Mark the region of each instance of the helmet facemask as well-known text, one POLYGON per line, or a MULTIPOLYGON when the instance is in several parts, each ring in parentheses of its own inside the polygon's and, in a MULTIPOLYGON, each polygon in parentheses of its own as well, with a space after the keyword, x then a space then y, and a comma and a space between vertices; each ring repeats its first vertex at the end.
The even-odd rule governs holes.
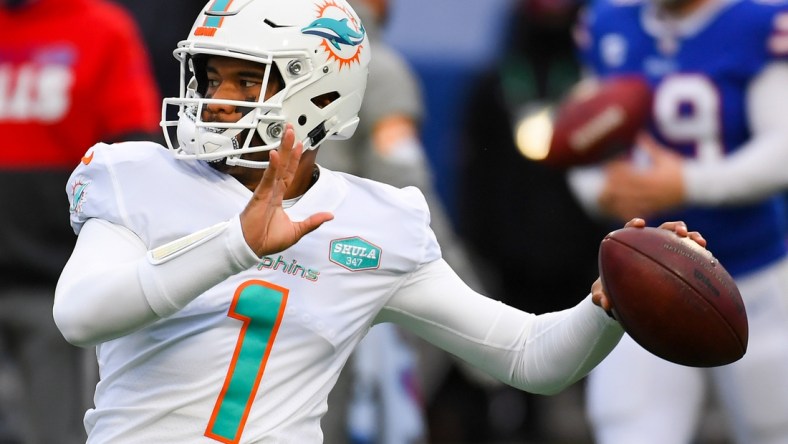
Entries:
POLYGON ((208 79, 205 70, 206 61, 210 54, 202 53, 194 56, 188 55, 186 50, 176 50, 176 57, 181 58, 182 76, 180 98, 166 98, 161 112, 166 116, 168 107, 177 106, 177 120, 166 120, 161 124, 168 128, 176 127, 175 136, 177 147, 173 142, 172 131, 165 131, 165 140, 177 159, 194 159, 212 162, 224 161, 228 164, 256 168, 267 168, 268 161, 254 161, 241 158, 245 154, 272 150, 278 148, 284 129, 284 117, 282 113, 282 100, 285 86, 274 95, 266 100, 265 93, 269 82, 274 81, 282 82, 277 66, 270 60, 253 57, 238 57, 261 64, 265 68, 260 95, 255 102, 209 98, 205 93, 208 79), (205 107, 212 104, 233 106, 242 111, 242 117, 235 122, 220 122, 203 120, 205 107))

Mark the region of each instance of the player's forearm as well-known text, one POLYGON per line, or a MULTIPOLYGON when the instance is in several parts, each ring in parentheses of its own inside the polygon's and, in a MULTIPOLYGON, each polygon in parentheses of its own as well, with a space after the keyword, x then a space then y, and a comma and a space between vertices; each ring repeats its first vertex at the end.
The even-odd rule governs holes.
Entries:
POLYGON ((175 242, 182 242, 182 246, 170 245, 173 249, 159 248, 149 252, 139 239, 126 229, 103 221, 91 220, 83 228, 76 247, 59 281, 53 311, 56 323, 67 340, 77 345, 92 345, 125 335, 178 311, 206 290, 229 276, 252 266, 257 260, 244 242, 237 218, 224 226, 217 226, 196 237, 188 236, 175 242))
POLYGON ((788 132, 780 131, 762 135, 752 139, 736 153, 715 163, 687 162, 683 172, 686 189, 686 199, 690 204, 709 206, 746 204, 763 199, 788 188, 788 132))
POLYGON ((589 295, 575 307, 559 312, 540 315, 535 319, 524 353, 527 357, 519 368, 520 373, 515 378, 519 383, 537 381, 539 385, 541 394, 551 394, 556 393, 581 379, 609 354, 623 336, 623 328, 594 304, 589 295))
POLYGON ((406 326, 426 340, 478 367, 504 382, 521 389, 535 393, 548 394, 555 393, 577 381, 599 362, 617 343, 623 333, 622 329, 588 298, 575 307, 561 312, 538 316, 520 311, 473 292, 447 267, 444 261, 429 265, 410 280, 393 296, 380 315, 379 320, 395 322, 406 326))

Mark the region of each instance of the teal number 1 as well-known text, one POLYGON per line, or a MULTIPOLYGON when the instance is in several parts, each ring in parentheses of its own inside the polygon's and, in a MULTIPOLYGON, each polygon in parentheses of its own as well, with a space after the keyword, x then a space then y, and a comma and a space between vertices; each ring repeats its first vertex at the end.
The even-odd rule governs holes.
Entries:
POLYGON ((205 436, 223 443, 238 443, 266 366, 285 308, 289 290, 261 280, 253 280, 243 283, 236 291, 227 315, 243 322, 237 343, 223 387, 216 402, 205 436))

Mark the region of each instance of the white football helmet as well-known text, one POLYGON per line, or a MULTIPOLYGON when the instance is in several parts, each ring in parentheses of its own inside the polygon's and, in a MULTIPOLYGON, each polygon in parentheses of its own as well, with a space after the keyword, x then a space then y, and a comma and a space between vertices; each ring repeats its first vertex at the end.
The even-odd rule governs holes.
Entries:
POLYGON ((354 10, 343 0, 210 0, 198 17, 187 39, 179 43, 174 55, 181 63, 180 98, 164 98, 161 124, 167 144, 177 158, 216 161, 224 159, 227 164, 266 169, 268 163, 241 159, 242 154, 276 149, 279 145, 286 121, 294 126, 296 139, 302 141, 305 149, 315 149, 325 138, 346 139, 352 135, 358 123, 358 115, 367 81, 370 47, 365 30, 354 10), (257 102, 250 102, 210 99, 203 96, 207 81, 201 56, 217 55, 253 61, 266 65, 262 93, 271 77, 279 74, 284 82, 284 88, 266 101, 262 94, 257 102), (238 106, 249 110, 235 123, 204 122, 201 117, 203 108, 210 103, 238 106), (177 120, 168 120, 167 112, 173 105, 178 107, 177 120), (330 105, 316 98, 332 98, 330 105), (253 137, 256 132, 262 140, 262 144, 253 137))

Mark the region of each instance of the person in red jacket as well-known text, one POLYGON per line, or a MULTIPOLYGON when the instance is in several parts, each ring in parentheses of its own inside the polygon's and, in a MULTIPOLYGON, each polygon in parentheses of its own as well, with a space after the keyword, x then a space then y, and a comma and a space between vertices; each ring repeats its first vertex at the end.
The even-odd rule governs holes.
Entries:
MULTIPOLYGON (((8 381, 11 374, 15 394, 0 404, 0 442, 47 443, 68 444, 85 440, 81 415, 93 389, 83 351, 68 344, 57 331, 51 316, 55 284, 76 240, 61 216, 68 203, 63 194, 63 184, 88 147, 99 141, 111 142, 162 137, 158 129, 160 95, 152 75, 147 52, 131 15, 113 3, 103 0, 0 0, 0 133, 3 137, 0 149, 0 206, 4 211, 0 223, 0 371, 0 381, 8 381)), ((0 387, 0 395, 9 392, 0 387)))

